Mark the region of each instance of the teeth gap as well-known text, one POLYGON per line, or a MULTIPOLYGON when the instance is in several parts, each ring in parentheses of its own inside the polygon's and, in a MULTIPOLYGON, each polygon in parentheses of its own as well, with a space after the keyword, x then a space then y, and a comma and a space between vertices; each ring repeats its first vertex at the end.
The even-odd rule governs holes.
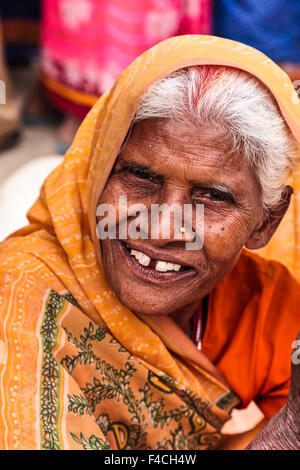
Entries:
MULTIPOLYGON (((164 272, 183 272, 188 270, 191 268, 184 266, 180 266, 180 269, 177 271, 169 269, 168 269, 164 272)), ((153 259, 152 258, 148 266, 144 266, 150 268, 155 269, 158 262, 157 260, 153 259)), ((128 252, 131 253, 132 249, 125 243, 124 244, 128 252)), ((135 255, 133 253, 131 256, 135 257, 135 255)), ((173 264, 175 263, 171 263, 169 264, 173 264)))

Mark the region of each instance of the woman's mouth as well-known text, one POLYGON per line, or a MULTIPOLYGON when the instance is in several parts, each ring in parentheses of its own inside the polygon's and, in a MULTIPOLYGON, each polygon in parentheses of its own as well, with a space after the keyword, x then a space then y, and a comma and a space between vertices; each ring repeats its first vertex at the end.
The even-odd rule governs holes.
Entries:
POLYGON ((194 268, 175 263, 170 261, 152 257, 145 253, 132 248, 126 243, 122 241, 116 241, 125 259, 127 265, 131 271, 138 276, 148 281, 156 283, 175 281, 184 279, 188 277, 192 277, 196 272, 194 268))

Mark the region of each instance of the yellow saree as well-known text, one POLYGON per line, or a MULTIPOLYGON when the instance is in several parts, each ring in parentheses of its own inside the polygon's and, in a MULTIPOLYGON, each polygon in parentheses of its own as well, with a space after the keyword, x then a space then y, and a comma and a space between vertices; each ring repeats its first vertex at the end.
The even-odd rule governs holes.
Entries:
MULTIPOLYGON (((124 71, 112 89, 97 102, 82 124, 63 162, 45 180, 39 198, 28 214, 29 225, 14 234, 0 245, 0 449, 206 449, 218 447, 222 426, 229 419, 231 410, 240 401, 222 381, 214 367, 197 349, 188 338, 183 338, 179 348, 175 340, 178 333, 174 324, 165 325, 144 322, 121 304, 105 279, 101 265, 99 242, 96 235, 96 205, 143 94, 151 84, 177 69, 195 64, 218 64, 238 67, 253 74, 266 84, 273 94, 292 132, 300 140, 299 100, 287 75, 261 53, 239 43, 219 38, 195 35, 175 37, 162 42, 139 57, 124 71)), ((300 275, 299 253, 300 237, 296 222, 300 218, 299 172, 294 175, 295 196, 287 217, 274 240, 272 248, 280 259, 284 259, 295 274, 300 275), (287 248, 280 240, 290 240, 287 248)))

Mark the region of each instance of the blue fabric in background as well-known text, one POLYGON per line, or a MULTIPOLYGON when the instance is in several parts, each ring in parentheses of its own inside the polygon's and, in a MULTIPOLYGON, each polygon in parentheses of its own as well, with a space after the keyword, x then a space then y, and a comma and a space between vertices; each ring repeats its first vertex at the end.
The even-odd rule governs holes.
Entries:
POLYGON ((285 62, 300 63, 300 0, 214 0, 214 35, 239 41, 256 48, 264 53, 276 62, 285 62))
MULTIPOLYGON (((40 21, 41 11, 41 0, 0 0, 0 20, 5 23, 6 20, 24 20, 29 19, 38 22, 40 21)), ((9 61, 26 61, 37 55, 38 51, 38 46, 34 45, 15 43, 17 44, 4 44, 6 56, 9 61)))
POLYGON ((0 7, 2 19, 11 18, 15 19, 18 18, 22 19, 26 18, 39 20, 40 14, 40 8, 41 0, 0 0, 0 7))

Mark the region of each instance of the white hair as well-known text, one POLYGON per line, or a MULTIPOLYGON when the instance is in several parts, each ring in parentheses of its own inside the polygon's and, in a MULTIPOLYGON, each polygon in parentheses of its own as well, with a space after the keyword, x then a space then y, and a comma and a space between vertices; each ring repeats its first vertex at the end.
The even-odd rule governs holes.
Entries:
POLYGON ((243 154, 249 165, 255 169, 261 188, 262 203, 264 208, 271 207, 280 201, 284 184, 295 166, 298 158, 298 148, 296 142, 283 118, 275 101, 268 89, 256 78, 239 69, 222 66, 203 65, 191 67, 174 72, 150 87, 144 97, 134 117, 133 124, 142 120, 152 118, 170 118, 180 122, 188 120, 200 125, 221 125, 227 132, 228 137, 231 138, 232 150, 243 154))

